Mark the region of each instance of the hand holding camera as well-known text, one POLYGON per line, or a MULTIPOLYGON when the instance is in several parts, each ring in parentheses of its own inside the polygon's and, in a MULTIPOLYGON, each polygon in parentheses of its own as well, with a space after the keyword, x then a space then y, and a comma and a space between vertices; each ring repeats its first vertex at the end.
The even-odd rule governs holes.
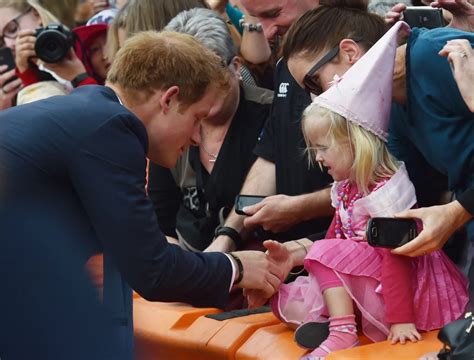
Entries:
POLYGON ((25 30, 20 32, 17 39, 16 48, 16 60, 17 66, 20 72, 25 72, 30 65, 30 62, 36 63, 38 59, 42 60, 45 67, 64 79, 70 81, 80 74, 86 72, 84 65, 76 55, 73 49, 74 37, 72 32, 68 30, 60 24, 50 24, 48 26, 34 30, 25 30))
POLYGON ((48 69, 64 79, 70 81, 77 77, 80 74, 86 73, 86 70, 83 64, 77 56, 75 52, 71 47, 68 51, 65 56, 60 62, 54 63, 44 63, 44 67, 48 69))
POLYGON ((36 42, 35 30, 23 30, 18 33, 16 40, 15 51, 15 59, 16 65, 18 69, 21 73, 25 72, 30 66, 29 61, 36 62, 35 42, 36 42))

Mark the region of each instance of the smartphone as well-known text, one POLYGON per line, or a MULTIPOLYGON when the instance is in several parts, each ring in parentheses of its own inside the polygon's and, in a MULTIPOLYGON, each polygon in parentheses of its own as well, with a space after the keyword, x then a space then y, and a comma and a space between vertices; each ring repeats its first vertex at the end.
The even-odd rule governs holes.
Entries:
POLYGON ((9 68, 5 71, 9 71, 15 68, 15 62, 12 51, 9 47, 2 47, 4 48, 0 48, 0 65, 7 65, 8 67, 9 68))
POLYGON ((444 25, 444 21, 442 13, 442 9, 438 8, 433 8, 429 6, 415 6, 413 7, 407 7, 403 14, 403 20, 412 28, 414 27, 431 29, 445 26, 444 25))
POLYGON ((390 248, 396 248, 405 244, 414 239, 417 235, 417 224, 415 220, 411 219, 389 218, 378 217, 369 219, 366 230, 366 235, 368 243, 372 246, 390 248))
MULTIPOLYGON (((4 48, 0 48, 0 65, 7 65, 8 69, 4 71, 4 73, 9 71, 15 69, 15 62, 12 51, 11 49, 7 47, 2 47, 4 48)), ((12 81, 13 81, 18 78, 17 77, 13 76, 4 83, 3 85, 5 85, 12 81)))
POLYGON ((266 196, 246 195, 242 195, 240 194, 236 196, 235 203, 235 212, 238 214, 242 215, 246 215, 243 209, 245 207, 254 205, 262 201, 265 197, 266 196))

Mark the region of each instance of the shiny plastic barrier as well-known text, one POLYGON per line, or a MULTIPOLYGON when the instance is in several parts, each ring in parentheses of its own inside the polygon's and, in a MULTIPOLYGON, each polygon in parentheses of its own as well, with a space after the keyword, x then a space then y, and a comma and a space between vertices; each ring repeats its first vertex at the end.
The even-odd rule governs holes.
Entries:
MULTIPOLYGON (((299 359, 306 351, 298 347, 293 339, 293 331, 277 320, 272 313, 268 312, 235 317, 221 321, 205 316, 209 314, 220 314, 220 310, 212 308, 195 308, 188 305, 173 303, 152 303, 140 298, 135 298, 134 304, 135 347, 137 360, 180 360, 184 359, 201 360, 226 359, 247 360, 284 360, 299 359)), ((423 334, 423 342, 392 345, 388 342, 372 343, 365 337, 360 338, 362 344, 371 344, 336 352, 327 357, 328 360, 417 359, 425 353, 439 351, 443 345, 436 339, 437 331, 423 334)))

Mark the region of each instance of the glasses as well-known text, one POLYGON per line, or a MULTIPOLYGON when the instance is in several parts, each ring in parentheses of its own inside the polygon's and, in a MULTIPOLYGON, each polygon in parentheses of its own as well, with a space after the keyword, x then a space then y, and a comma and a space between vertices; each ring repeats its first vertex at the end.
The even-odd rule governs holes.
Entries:
MULTIPOLYGON (((322 59, 315 64, 306 74, 303 81, 304 86, 306 90, 316 95, 320 95, 323 91, 320 83, 319 78, 314 76, 319 69, 331 61, 336 57, 339 52, 339 45, 337 45, 324 55, 322 59)), ((351 39, 356 43, 362 41, 362 38, 351 39)))
POLYGON ((31 6, 28 10, 18 15, 7 23, 4 27, 2 32, 0 36, 0 42, 4 44, 4 38, 12 39, 16 39, 17 35, 20 30, 19 20, 26 15, 32 10, 31 6))

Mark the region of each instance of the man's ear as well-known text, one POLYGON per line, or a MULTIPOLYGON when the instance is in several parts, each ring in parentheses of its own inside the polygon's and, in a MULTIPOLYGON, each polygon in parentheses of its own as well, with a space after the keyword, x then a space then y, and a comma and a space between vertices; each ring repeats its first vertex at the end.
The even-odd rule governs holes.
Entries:
POLYGON ((240 80, 241 77, 241 61, 239 57, 237 56, 235 56, 231 61, 231 69, 232 73, 236 75, 240 80))
POLYGON ((342 39, 339 45, 341 54, 346 61, 351 65, 355 64, 364 54, 365 53, 359 45, 358 43, 351 39, 342 39))
POLYGON ((177 86, 171 86, 171 87, 165 90, 162 94, 159 101, 160 102, 160 106, 162 110, 165 114, 168 113, 173 106, 178 105, 178 102, 177 97, 179 93, 179 87, 177 86))

